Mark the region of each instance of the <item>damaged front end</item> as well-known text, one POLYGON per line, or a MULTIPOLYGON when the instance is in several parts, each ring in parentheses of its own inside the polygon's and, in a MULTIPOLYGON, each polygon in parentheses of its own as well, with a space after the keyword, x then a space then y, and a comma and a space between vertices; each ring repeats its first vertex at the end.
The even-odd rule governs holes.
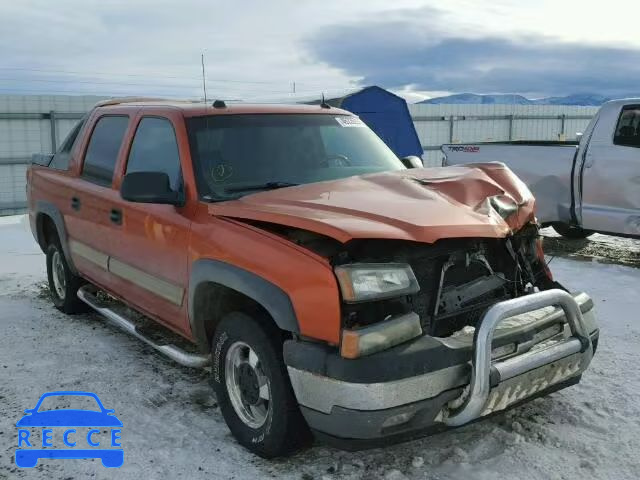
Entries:
POLYGON ((412 312, 418 315, 423 332, 434 337, 447 337, 467 327, 475 327, 489 307, 497 302, 514 298, 530 293, 560 286, 552 279, 543 256, 537 227, 531 224, 514 235, 500 239, 447 239, 428 245, 410 242, 376 241, 372 240, 351 242, 334 260, 338 269, 346 265, 388 264, 407 265, 417 281, 420 290, 392 298, 366 302, 345 302, 343 310, 343 323, 346 332, 380 322, 385 319, 412 312))
POLYGON ((340 285, 343 303, 343 330, 339 352, 330 346, 295 339, 285 342, 285 357, 293 387, 307 422, 322 437, 345 448, 375 445, 381 440, 400 439, 457 426, 512 406, 520 402, 577 383, 590 362, 597 343, 598 333, 592 303, 586 294, 571 295, 551 277, 543 255, 537 225, 530 224, 506 238, 443 239, 433 244, 391 240, 354 240, 344 245, 333 245, 328 254, 340 285))
POLYGON ((420 169, 354 177, 252 195, 209 207, 210 213, 237 219, 286 239, 318 257, 325 269, 332 268, 340 291, 341 318, 326 319, 340 327, 335 342, 323 342, 304 333, 284 342, 284 358, 300 409, 312 430, 345 448, 355 448, 454 427, 578 382, 591 360, 599 336, 592 301, 586 294, 571 294, 554 281, 546 265, 535 219, 535 201, 525 185, 504 165, 496 163, 453 168, 420 169))

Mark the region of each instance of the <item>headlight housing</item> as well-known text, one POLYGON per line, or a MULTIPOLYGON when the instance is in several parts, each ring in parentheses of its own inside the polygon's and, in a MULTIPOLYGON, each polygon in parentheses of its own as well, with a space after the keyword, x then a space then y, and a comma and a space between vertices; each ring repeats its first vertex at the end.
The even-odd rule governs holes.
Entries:
POLYGON ((409 264, 393 263, 354 263, 335 267, 335 272, 341 289, 343 300, 347 303, 356 303, 391 298, 416 293, 421 289, 409 264))

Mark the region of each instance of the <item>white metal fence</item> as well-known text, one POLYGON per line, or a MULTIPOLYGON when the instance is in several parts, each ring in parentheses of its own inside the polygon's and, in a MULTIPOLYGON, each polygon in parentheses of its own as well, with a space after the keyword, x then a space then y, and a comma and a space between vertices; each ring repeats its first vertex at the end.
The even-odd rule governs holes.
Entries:
POLYGON ((576 139, 576 133, 584 130, 592 117, 598 111, 597 107, 530 105, 464 105, 414 104, 408 106, 424 151, 423 159, 426 166, 440 165, 442 158, 440 150, 441 145, 447 143, 462 143, 528 140, 556 140, 567 141, 576 139))
MULTIPOLYGON (((445 143, 480 142, 518 140, 574 140, 576 132, 583 131, 590 119, 597 111, 597 107, 505 105, 429 105, 422 104, 409 106, 424 152, 423 158, 427 166, 441 165, 440 146, 445 143)), ((79 118, 103 97, 92 96, 12 95, 0 95, 0 216, 23 212, 26 206, 25 187, 25 173, 32 153, 53 152, 79 118)))

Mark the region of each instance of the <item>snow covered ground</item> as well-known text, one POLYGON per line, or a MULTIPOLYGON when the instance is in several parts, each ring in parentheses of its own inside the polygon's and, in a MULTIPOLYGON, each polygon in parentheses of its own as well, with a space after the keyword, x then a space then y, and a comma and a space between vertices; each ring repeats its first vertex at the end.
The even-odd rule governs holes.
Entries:
POLYGON ((235 443, 223 421, 204 372, 181 368, 132 338, 106 324, 97 315, 65 316, 53 308, 44 291, 44 259, 34 242, 23 217, 0 218, 0 432, 0 478, 115 478, 132 479, 217 478, 254 479, 269 478, 302 479, 497 479, 635 479, 640 477, 640 345, 639 298, 640 270, 624 266, 555 258, 551 265, 556 278, 574 290, 586 290, 596 301, 601 328, 601 339, 597 355, 581 384, 497 416, 456 430, 412 442, 364 452, 349 453, 318 445, 288 459, 268 462, 251 455, 235 443), (41 461, 35 469, 17 469, 13 459, 17 438, 15 423, 46 391, 65 389, 97 392, 107 408, 113 408, 124 425, 122 435, 126 461, 121 469, 105 469, 98 460, 63 460, 41 461))
POLYGON ((543 229, 545 252, 551 256, 562 256, 572 258, 597 260, 603 263, 612 263, 631 266, 640 268, 640 240, 598 234, 594 234, 586 239, 569 240, 562 237, 551 228, 543 229))

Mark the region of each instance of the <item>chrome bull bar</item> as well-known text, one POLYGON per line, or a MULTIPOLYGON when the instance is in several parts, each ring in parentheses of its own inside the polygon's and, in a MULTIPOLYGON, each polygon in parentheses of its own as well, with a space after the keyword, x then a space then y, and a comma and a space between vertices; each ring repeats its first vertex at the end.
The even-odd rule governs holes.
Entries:
POLYGON ((564 341, 544 349, 519 355, 503 361, 494 363, 493 368, 497 370, 501 381, 514 377, 574 354, 582 352, 584 356, 582 363, 586 368, 593 354, 593 348, 579 306, 571 295, 564 290, 552 289, 497 303, 488 310, 481 321, 475 335, 471 377, 468 394, 462 406, 449 414, 443 421, 449 426, 460 426, 480 417, 487 403, 491 388, 491 374, 492 364, 491 357, 493 337, 498 324, 509 317, 551 306, 558 306, 562 308, 571 331, 572 335, 564 341))

